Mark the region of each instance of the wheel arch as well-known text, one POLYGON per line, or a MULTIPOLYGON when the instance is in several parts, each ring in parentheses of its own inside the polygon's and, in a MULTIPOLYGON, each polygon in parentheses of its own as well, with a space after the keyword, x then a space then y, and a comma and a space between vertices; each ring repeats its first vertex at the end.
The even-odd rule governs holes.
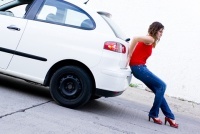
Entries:
POLYGON ((54 64, 49 70, 46 76, 43 84, 44 86, 48 86, 50 85, 50 81, 53 75, 56 71, 62 67, 67 66, 75 66, 83 68, 86 72, 87 70, 87 72, 91 78, 93 85, 92 83, 93 89, 92 93, 95 93, 96 85, 96 83, 93 75, 91 71, 86 65, 81 62, 74 60, 63 60, 61 61, 60 61, 54 64))

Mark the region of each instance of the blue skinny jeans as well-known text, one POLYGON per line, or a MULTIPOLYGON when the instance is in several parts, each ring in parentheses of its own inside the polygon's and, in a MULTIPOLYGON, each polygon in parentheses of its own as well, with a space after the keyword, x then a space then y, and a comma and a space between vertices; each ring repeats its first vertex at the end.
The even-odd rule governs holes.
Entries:
POLYGON ((170 109, 164 97, 164 95, 166 88, 166 84, 159 78, 150 71, 146 66, 147 65, 134 65, 136 66, 131 66, 131 69, 134 77, 138 79, 144 83, 148 88, 152 90, 152 91, 155 95, 154 102, 152 108, 150 109, 149 116, 155 118, 157 118, 159 114, 159 109, 160 107, 162 111, 165 116, 171 119, 175 119, 174 115, 170 109))

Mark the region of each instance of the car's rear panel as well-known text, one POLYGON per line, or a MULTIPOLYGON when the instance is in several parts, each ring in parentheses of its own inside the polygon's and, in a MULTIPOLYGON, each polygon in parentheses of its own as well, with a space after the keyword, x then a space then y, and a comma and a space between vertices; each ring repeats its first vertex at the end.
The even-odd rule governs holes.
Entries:
POLYGON ((126 67, 127 60, 128 54, 128 49, 129 45, 127 41, 124 41, 127 39, 120 30, 114 23, 111 18, 111 15, 107 13, 103 12, 98 12, 99 16, 101 16, 102 20, 102 22, 97 22, 97 30, 99 25, 103 26, 103 24, 107 26, 107 29, 100 29, 105 31, 104 32, 102 36, 105 36, 102 46, 103 51, 102 52, 102 57, 100 62, 98 66, 94 71, 99 73, 97 74, 95 73, 96 86, 98 90, 99 89, 108 91, 119 92, 123 92, 128 86, 130 82, 132 77, 130 69, 126 67), (112 34, 108 34, 105 32, 109 30, 108 29, 110 30, 112 34))

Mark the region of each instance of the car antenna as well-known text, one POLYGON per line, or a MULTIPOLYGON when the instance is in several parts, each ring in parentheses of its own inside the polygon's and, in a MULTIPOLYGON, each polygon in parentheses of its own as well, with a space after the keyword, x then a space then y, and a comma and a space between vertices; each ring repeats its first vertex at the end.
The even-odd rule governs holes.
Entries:
POLYGON ((85 1, 87 2, 84 2, 84 4, 87 4, 89 0, 85 1))

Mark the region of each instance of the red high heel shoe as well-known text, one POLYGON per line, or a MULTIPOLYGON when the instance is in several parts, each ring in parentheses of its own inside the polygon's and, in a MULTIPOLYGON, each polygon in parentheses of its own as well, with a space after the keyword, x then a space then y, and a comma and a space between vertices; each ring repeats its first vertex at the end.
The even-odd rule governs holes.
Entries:
POLYGON ((154 123, 162 125, 162 121, 160 119, 156 119, 152 117, 149 116, 149 122, 151 118, 153 119, 154 123))
POLYGON ((169 123, 171 127, 178 128, 178 124, 177 123, 173 123, 172 121, 173 120, 167 117, 165 117, 165 126, 167 122, 169 123))

